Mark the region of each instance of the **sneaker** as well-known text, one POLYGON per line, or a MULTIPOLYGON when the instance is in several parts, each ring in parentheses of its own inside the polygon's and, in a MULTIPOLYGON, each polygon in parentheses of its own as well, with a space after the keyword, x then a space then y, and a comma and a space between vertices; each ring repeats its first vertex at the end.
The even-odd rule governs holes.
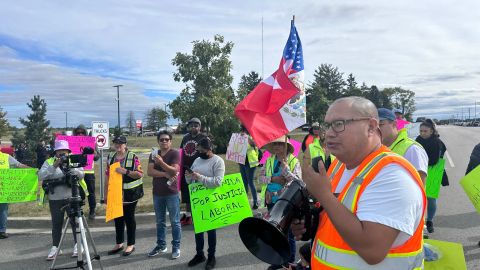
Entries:
POLYGON ((52 246, 52 247, 48 255, 47 256, 46 260, 49 261, 54 259, 58 251, 58 255, 61 255, 62 253, 63 252, 56 247, 57 246, 52 246))
POLYGON ((216 261, 214 256, 209 256, 207 261, 205 267, 206 270, 209 270, 214 268, 216 264, 216 261))
POLYGON ((156 246, 149 254, 148 252, 148 257, 152 257, 156 256, 161 253, 166 253, 167 251, 167 247, 163 247, 163 248, 159 246, 156 246))
POLYGON ((0 239, 3 239, 8 238, 8 234, 5 232, 0 232, 0 239))
POLYGON ((94 220, 95 220, 96 215, 94 211, 92 212, 90 212, 88 218, 88 219, 93 221, 94 220))
POLYGON ((191 216, 187 216, 184 222, 183 226, 191 225, 193 224, 193 220, 191 216))
POLYGON ((258 209, 258 204, 256 203, 254 203, 252 209, 254 210, 258 209))
POLYGON ((206 259, 204 255, 203 254, 201 255, 196 254, 188 263, 188 267, 191 267, 199 264, 200 263, 204 262, 206 259))
POLYGON ((432 221, 428 221, 426 222, 427 230, 429 233, 433 233, 434 231, 433 223, 432 221))
MULTIPOLYGON (((78 257, 78 255, 77 242, 74 246, 72 254, 72 257, 78 257)), ((82 254, 83 252, 83 245, 82 247, 82 254)))
POLYGON ((180 249, 178 248, 173 248, 172 251, 171 257, 172 259, 176 259, 180 257, 180 249))

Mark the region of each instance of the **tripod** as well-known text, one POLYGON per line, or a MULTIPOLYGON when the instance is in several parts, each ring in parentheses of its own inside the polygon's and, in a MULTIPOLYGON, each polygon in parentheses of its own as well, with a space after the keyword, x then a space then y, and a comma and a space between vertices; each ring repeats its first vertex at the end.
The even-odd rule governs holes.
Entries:
POLYGON ((88 270, 92 270, 92 260, 98 260, 101 269, 104 270, 100 260, 100 256, 97 251, 93 238, 85 218, 81 209, 82 200, 79 195, 79 187, 78 178, 75 176, 71 176, 67 174, 67 177, 72 177, 72 198, 69 199, 69 202, 62 210, 66 207, 67 211, 67 218, 62 233, 57 253, 55 256, 50 268, 51 270, 70 269, 77 269, 75 268, 85 269, 86 264, 88 270), (56 260, 59 252, 60 252, 66 233, 69 222, 71 224, 73 235, 74 233, 74 239, 77 243, 77 252, 78 250, 77 262, 75 266, 58 268, 55 268, 56 260), (87 234, 94 253, 91 259, 87 239, 87 234))

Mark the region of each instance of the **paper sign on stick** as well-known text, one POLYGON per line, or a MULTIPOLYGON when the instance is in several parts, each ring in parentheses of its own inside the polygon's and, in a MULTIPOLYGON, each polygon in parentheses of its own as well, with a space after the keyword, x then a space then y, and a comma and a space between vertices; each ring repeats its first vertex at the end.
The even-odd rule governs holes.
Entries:
POLYGON ((116 168, 120 168, 120 163, 116 162, 111 165, 109 169, 108 188, 107 198, 106 217, 106 222, 107 222, 115 218, 123 216, 123 209, 122 188, 123 182, 122 175, 116 172, 116 168))
POLYGON ((29 168, 21 169, 0 169, 0 203, 15 203, 32 201, 36 201, 38 186, 38 182, 37 169, 29 168))
POLYGON ((198 183, 190 184, 189 187, 191 206, 195 233, 203 232, 237 223, 247 217, 251 217, 252 213, 249 202, 240 173, 225 176, 221 186, 214 189, 208 189, 203 185, 198 183))
MULTIPOLYGON (((90 147, 94 149, 95 149, 96 142, 95 137, 87 136, 72 136, 58 135, 56 140, 65 140, 69 143, 69 147, 72 152, 72 154, 81 154, 84 147, 90 147)), ((87 166, 84 167, 85 170, 91 170, 93 162, 94 156, 93 154, 87 156, 87 166)))
POLYGON ((460 185, 462 186, 473 205, 479 214, 480 214, 480 166, 478 166, 474 169, 468 174, 463 178, 460 181, 460 185))
POLYGON ((246 135, 242 135, 239 133, 233 133, 230 139, 227 150, 226 156, 226 160, 230 160, 240 164, 245 164, 247 148, 248 148, 248 136, 246 135))

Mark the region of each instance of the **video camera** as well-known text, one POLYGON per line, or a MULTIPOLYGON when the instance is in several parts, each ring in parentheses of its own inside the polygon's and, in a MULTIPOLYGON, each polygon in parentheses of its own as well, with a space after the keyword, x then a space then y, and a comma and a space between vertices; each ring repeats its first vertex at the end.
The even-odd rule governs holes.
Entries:
POLYGON ((63 154, 58 158, 62 160, 62 168, 68 169, 73 168, 78 168, 87 166, 87 155, 94 154, 94 149, 90 147, 84 147, 81 154, 69 155, 63 154))

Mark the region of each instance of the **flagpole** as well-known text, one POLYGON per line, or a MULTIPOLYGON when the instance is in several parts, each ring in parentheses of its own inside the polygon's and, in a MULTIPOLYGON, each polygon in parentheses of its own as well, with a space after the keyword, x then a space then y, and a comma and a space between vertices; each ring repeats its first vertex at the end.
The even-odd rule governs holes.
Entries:
POLYGON ((293 15, 293 17, 292 22, 295 23, 295 15, 293 15))

